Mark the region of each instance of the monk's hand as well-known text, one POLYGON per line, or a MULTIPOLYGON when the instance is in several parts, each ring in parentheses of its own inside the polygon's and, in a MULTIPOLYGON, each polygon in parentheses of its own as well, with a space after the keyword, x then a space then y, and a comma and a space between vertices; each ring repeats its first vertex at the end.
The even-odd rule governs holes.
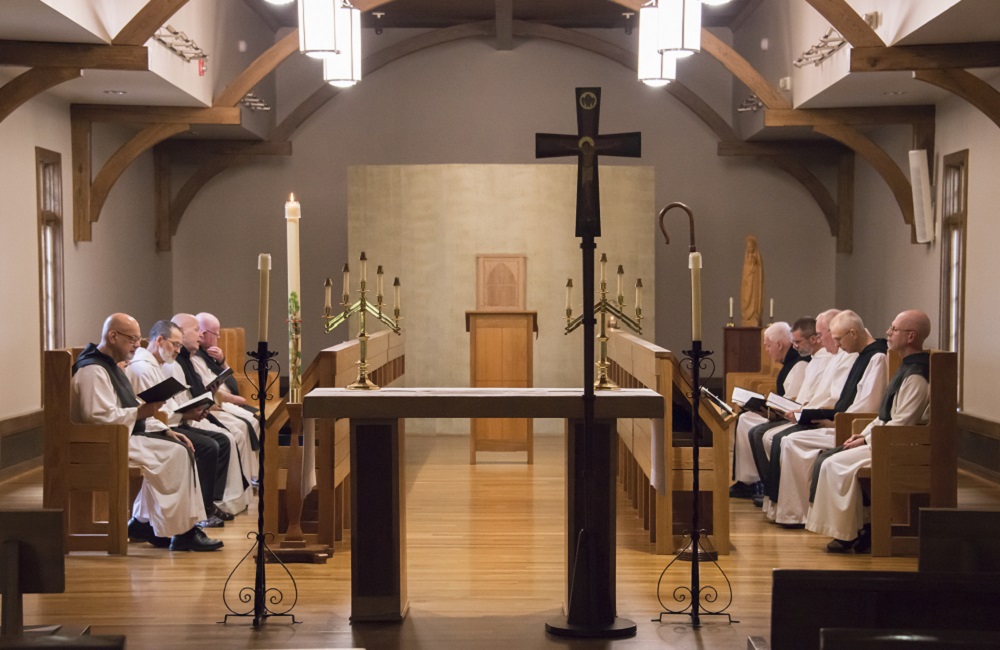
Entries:
POLYGON ((785 419, 793 423, 797 422, 797 416, 800 412, 800 410, 793 410, 785 412, 785 419))
POLYGON ((165 402, 162 401, 158 402, 150 402, 142 404, 138 407, 137 414, 137 418, 141 420, 151 417, 163 406, 165 402))
POLYGON ((167 430, 166 433, 167 436, 184 445, 192 454, 195 453, 193 445, 189 439, 183 434, 173 430, 167 430))
POLYGON ((852 435, 844 444, 844 449, 851 449, 866 444, 863 436, 852 435))
POLYGON ((212 346, 206 349, 207 354, 217 362, 220 364, 223 364, 225 360, 224 352, 217 346, 212 346))

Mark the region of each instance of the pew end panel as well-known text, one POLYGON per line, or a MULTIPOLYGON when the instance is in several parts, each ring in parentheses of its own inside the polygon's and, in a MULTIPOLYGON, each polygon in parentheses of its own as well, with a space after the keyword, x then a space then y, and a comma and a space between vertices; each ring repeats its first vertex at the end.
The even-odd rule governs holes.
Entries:
POLYGON ((71 420, 72 365, 82 348, 50 350, 44 353, 45 401, 43 418, 45 435, 43 458, 43 507, 63 510, 65 551, 105 551, 110 554, 128 554, 127 522, 134 494, 141 479, 140 471, 128 467, 128 442, 130 431, 123 425, 82 424, 71 420))
POLYGON ((957 419, 957 354, 950 352, 933 351, 930 360, 930 413, 928 422, 922 425, 873 427, 869 441, 872 448, 871 470, 858 475, 870 479, 872 542, 872 555, 879 557, 895 555, 917 556, 919 547, 919 507, 926 506, 941 508, 954 508, 957 504, 957 468, 958 446, 957 419))
MULTIPOLYGON (((681 532, 690 528, 689 514, 693 477, 693 451, 690 444, 684 444, 676 437, 673 410, 675 394, 690 395, 690 383, 671 352, 630 334, 613 329, 608 344, 611 380, 623 388, 651 388, 665 398, 663 449, 659 452, 662 456, 664 490, 660 494, 652 485, 653 446, 652 426, 649 420, 619 420, 619 478, 632 504, 648 529, 657 554, 672 554, 684 546, 686 537, 681 532)), ((700 412, 706 438, 711 437, 711 446, 701 445, 699 462, 702 497, 703 527, 710 531, 710 541, 720 554, 729 553, 729 489, 728 424, 706 400, 702 400, 700 412)))

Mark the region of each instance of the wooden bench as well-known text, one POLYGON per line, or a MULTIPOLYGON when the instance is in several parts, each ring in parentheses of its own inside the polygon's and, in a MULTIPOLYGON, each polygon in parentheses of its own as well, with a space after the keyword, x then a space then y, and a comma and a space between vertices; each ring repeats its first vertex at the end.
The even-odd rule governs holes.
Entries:
MULTIPOLYGON (((110 554, 127 554, 127 523, 132 502, 130 498, 130 470, 128 466, 128 443, 130 432, 124 425, 80 424, 71 419, 71 399, 72 365, 83 348, 48 350, 44 354, 44 434, 43 507, 63 510, 65 551, 105 551, 110 554)), ((138 469, 131 471, 132 479, 142 481, 138 469)))
MULTIPOLYGON (((234 372, 234 376, 239 387, 239 394, 246 399, 248 403, 256 408, 258 404, 255 398, 257 391, 255 387, 256 375, 252 383, 244 371, 246 362, 249 358, 246 353, 251 350, 246 343, 245 329, 242 327, 220 328, 218 345, 223 351, 224 356, 234 372)), ((278 406, 277 393, 278 383, 273 383, 272 392, 276 398, 265 402, 265 417, 269 417, 278 406)), ((269 383, 274 381, 277 377, 277 373, 272 371, 269 375, 269 383)))
MULTIPOLYGON (((619 478, 631 501, 642 517, 644 528, 648 529, 657 554, 672 554, 685 544, 683 531, 690 529, 690 493, 693 487, 693 448, 680 442, 673 415, 675 403, 689 404, 691 385, 672 352, 629 334, 613 330, 608 345, 610 379, 623 388, 651 388, 665 397, 663 462, 665 469, 665 491, 661 495, 650 484, 652 469, 650 420, 618 420, 619 442, 619 478), (675 496, 684 493, 685 497, 675 507, 675 496)), ((721 554, 729 553, 729 480, 728 423, 707 400, 701 400, 700 415, 711 436, 711 445, 699 449, 699 478, 702 497, 703 528, 710 532, 712 545, 721 554)))
POLYGON ((993 575, 945 574, 912 572, 781 570, 774 570, 771 603, 771 635, 770 646, 772 650, 807 650, 820 648, 820 630, 826 628, 898 629, 916 631, 957 630, 1000 632, 1000 583, 993 575))
MULTIPOLYGON (((930 362, 930 420, 924 425, 875 427, 871 434, 872 466, 860 471, 858 477, 870 482, 872 543, 872 555, 882 557, 897 555, 915 556, 918 552, 919 507, 951 508, 957 506, 957 467, 958 445, 957 414, 957 354, 950 352, 932 351, 930 362)), ((836 441, 839 446, 854 432, 860 432, 876 415, 840 413, 836 418, 836 441)), ((891 353, 890 369, 893 373, 898 361, 891 353)))
MULTIPOLYGON (((349 421, 341 418, 334 423, 324 419, 316 422, 316 472, 317 512, 316 533, 306 533, 306 541, 333 547, 334 542, 343 540, 343 530, 350 523, 350 475, 349 421)), ((279 446, 279 432, 288 421, 287 398, 280 398, 266 421, 264 484, 264 529, 281 539, 283 531, 279 521, 287 475, 289 446, 279 446)), ((344 387, 356 381, 359 356, 359 340, 353 339, 321 351, 302 375, 302 396, 317 387, 344 387)), ((373 382, 382 387, 402 384, 405 371, 405 334, 397 335, 387 331, 380 331, 370 336, 367 345, 369 374, 373 382)))

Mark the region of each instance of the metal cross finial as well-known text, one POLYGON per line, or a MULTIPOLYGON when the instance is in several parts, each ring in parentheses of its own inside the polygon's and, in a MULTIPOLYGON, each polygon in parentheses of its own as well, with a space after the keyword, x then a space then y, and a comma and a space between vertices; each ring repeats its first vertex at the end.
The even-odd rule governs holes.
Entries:
POLYGON ((664 218, 667 212, 675 207, 680 208, 687 213, 689 219, 690 229, 690 252, 697 252, 695 240, 695 233, 693 213, 690 208, 683 203, 679 202, 673 202, 664 207, 659 213, 658 218, 659 227, 665 238, 665 243, 669 245, 670 240, 663 223, 664 218))

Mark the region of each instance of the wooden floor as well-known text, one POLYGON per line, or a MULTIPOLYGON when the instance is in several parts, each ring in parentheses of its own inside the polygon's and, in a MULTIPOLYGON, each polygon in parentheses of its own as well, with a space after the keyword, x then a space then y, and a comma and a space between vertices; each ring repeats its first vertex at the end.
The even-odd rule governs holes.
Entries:
MULTIPOLYGON (((739 623, 730 624, 722 617, 704 617, 701 629, 693 630, 687 617, 671 617, 658 624, 657 582, 670 558, 652 555, 643 526, 619 495, 617 570, 619 614, 638 623, 638 636, 623 641, 569 641, 545 635, 544 620, 560 614, 565 582, 563 548, 564 454, 562 437, 536 436, 535 465, 525 465, 522 454, 480 454, 477 466, 468 465, 468 439, 461 436, 409 436, 407 440, 408 575, 410 611, 403 625, 349 625, 350 543, 338 544, 334 557, 325 565, 291 565, 300 592, 293 612, 302 624, 292 626, 275 619, 254 631, 245 618, 218 625, 227 612, 222 597, 227 576, 251 546, 246 537, 257 517, 242 515, 221 531, 210 531, 227 543, 221 553, 173 553, 134 543, 127 558, 77 553, 66 559, 67 593, 25 596, 26 624, 90 624, 94 633, 126 634, 129 648, 446 648, 663 648, 745 649, 747 635, 768 636, 771 568, 915 570, 915 560, 828 555, 823 549, 829 539, 804 531, 788 531, 767 523, 749 501, 735 500, 731 510, 733 553, 719 560, 735 592, 729 612, 739 623)), ((41 470, 0 485, 0 508, 40 507, 41 470)), ((965 474, 960 479, 960 506, 1000 505, 1000 488, 965 474)), ((664 577, 659 592, 667 603, 675 586, 688 583, 691 564, 677 562, 664 577)), ((702 566, 702 583, 719 587, 725 602, 725 581, 711 564, 702 566)), ((238 587, 253 585, 252 569, 234 575, 231 599, 238 604, 238 587)), ((268 584, 291 594, 275 567, 269 565, 268 584)))

